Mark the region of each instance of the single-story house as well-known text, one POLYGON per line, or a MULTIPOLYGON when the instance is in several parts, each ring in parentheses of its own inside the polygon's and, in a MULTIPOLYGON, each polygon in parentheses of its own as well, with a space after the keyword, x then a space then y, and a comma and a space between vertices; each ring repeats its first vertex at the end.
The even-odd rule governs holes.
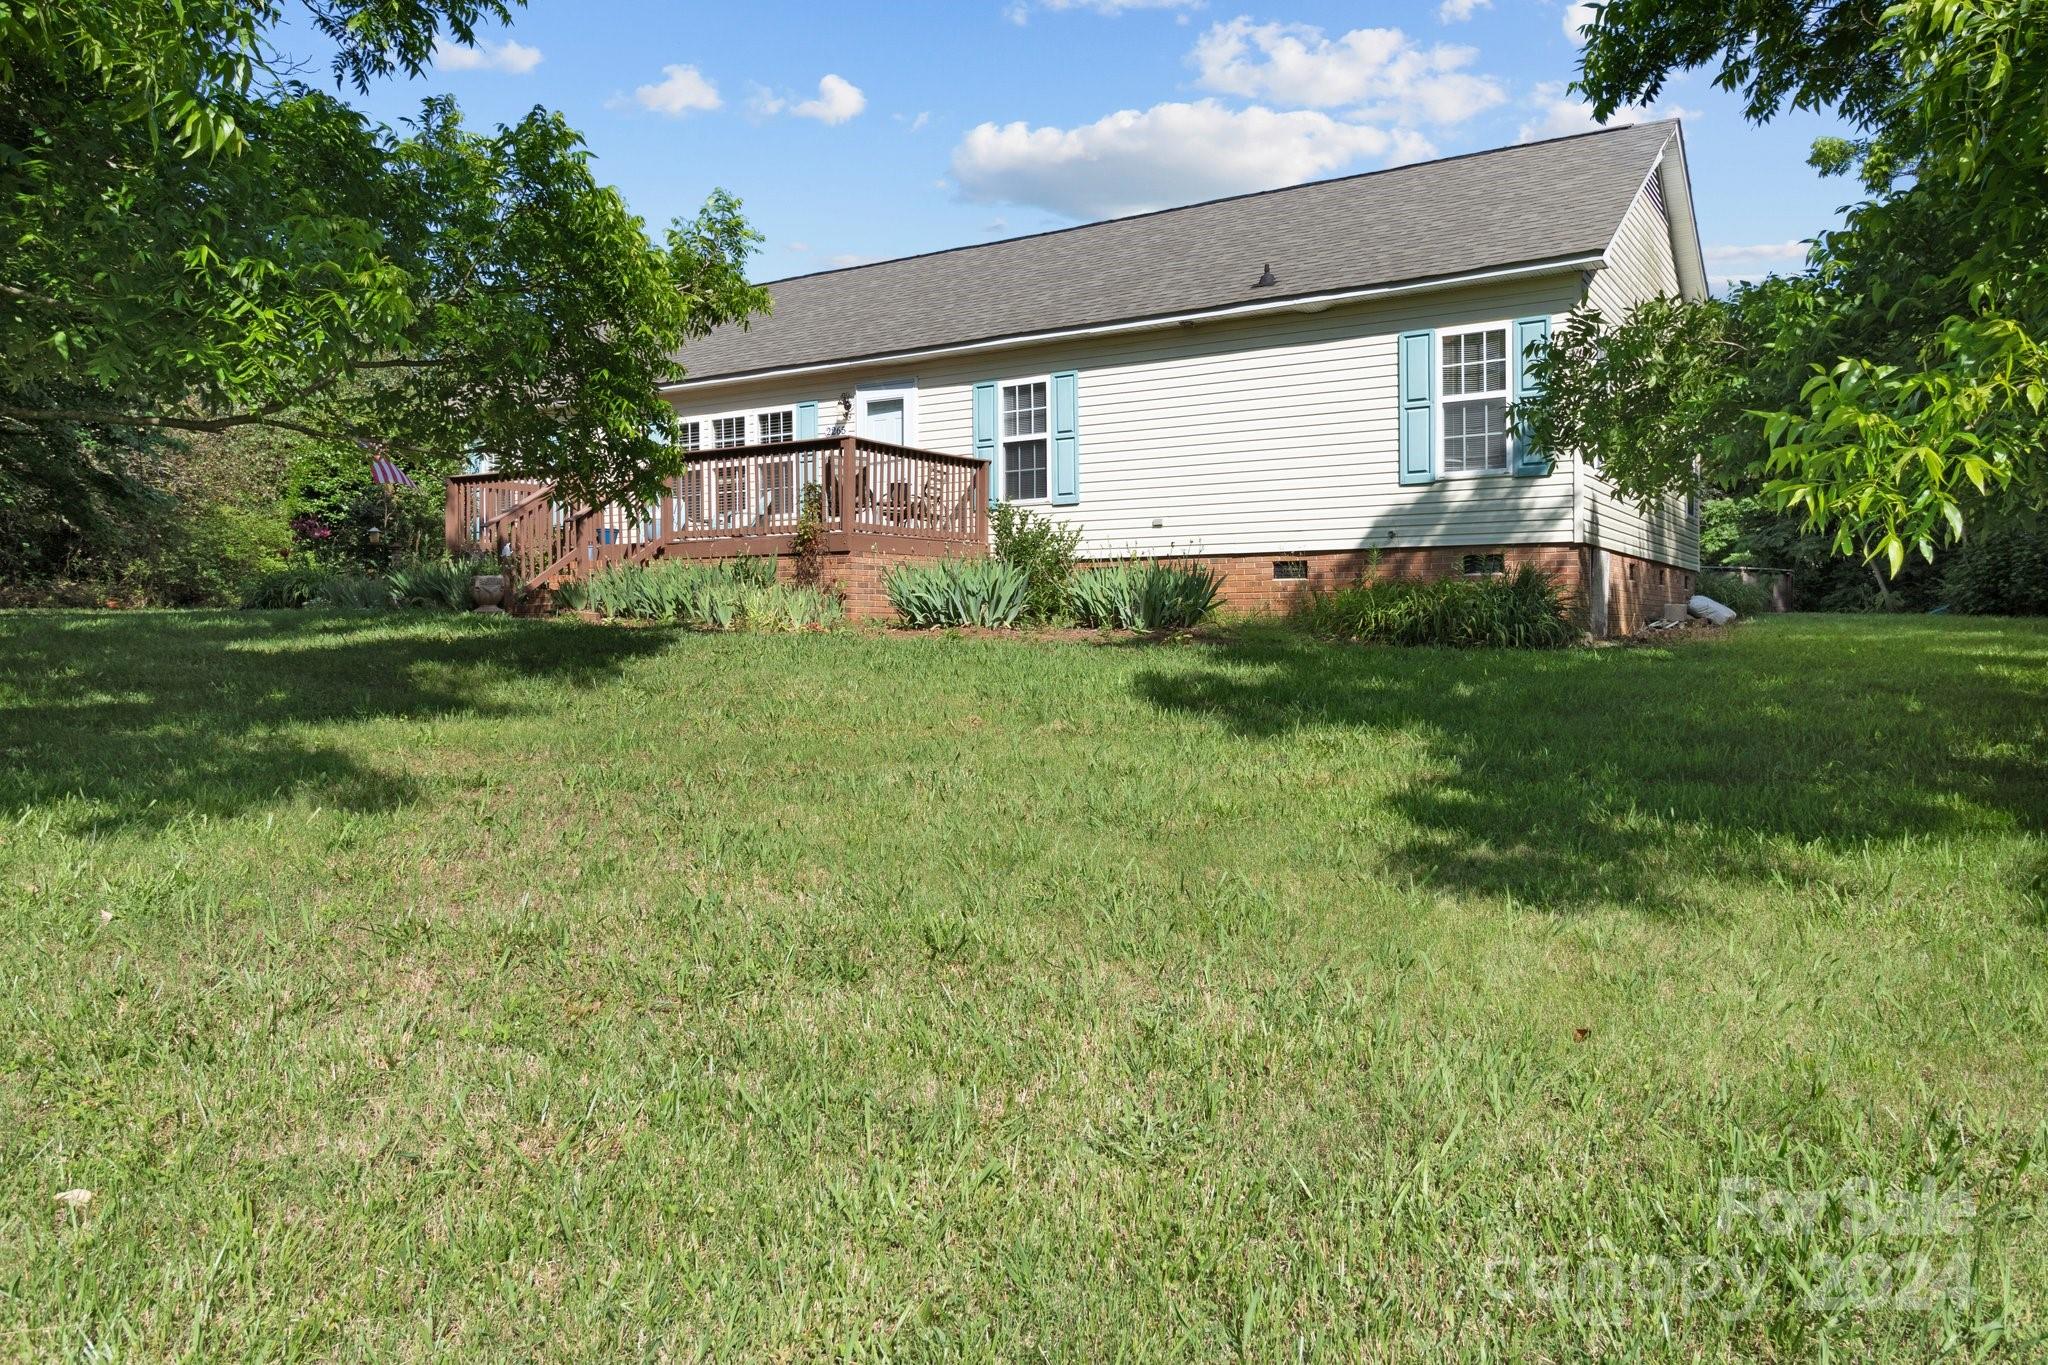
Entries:
POLYGON ((879 579, 899 558, 985 546, 987 502, 1012 501, 1079 528, 1083 557, 1195 556, 1219 568, 1232 606, 1280 608, 1302 589, 1380 575, 1480 574, 1535 562, 1583 594, 1596 633, 1625 631, 1689 594, 1698 565, 1698 508, 1682 499, 1639 509, 1573 453, 1529 450, 1505 417, 1527 388, 1522 351, 1582 306, 1614 316, 1646 296, 1707 292, 1679 124, 1668 120, 1588 133, 772 282, 772 313, 690 344, 666 390, 697 459, 653 516, 620 532, 633 555, 785 550, 805 485, 824 489, 839 578, 857 610, 885 611, 879 579))

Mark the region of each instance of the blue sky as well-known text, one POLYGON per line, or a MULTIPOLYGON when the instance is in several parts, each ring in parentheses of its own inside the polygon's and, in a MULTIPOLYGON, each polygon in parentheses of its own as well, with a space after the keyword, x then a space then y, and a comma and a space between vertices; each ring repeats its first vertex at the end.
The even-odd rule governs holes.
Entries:
MULTIPOLYGON (((386 121, 407 115, 427 93, 453 92, 473 122, 507 122, 537 103, 563 111, 596 153, 599 171, 654 228, 692 211, 715 185, 735 191, 766 241, 754 274, 766 279, 1025 233, 1108 216, 1582 130, 1593 124, 1565 87, 1575 71, 1572 6, 1547 0, 1442 0, 1372 4, 1285 0, 925 0, 893 4, 532 0, 510 28, 487 33, 479 48, 444 50, 424 79, 387 81, 356 101, 386 121)), ((1699 73, 1671 81, 1655 108, 1623 116, 1683 116, 1709 272, 1719 280, 1797 266, 1801 239, 1833 224, 1852 186, 1819 178, 1803 164, 1811 140, 1834 124, 1795 114, 1760 129, 1744 122, 1738 104, 1699 73)))

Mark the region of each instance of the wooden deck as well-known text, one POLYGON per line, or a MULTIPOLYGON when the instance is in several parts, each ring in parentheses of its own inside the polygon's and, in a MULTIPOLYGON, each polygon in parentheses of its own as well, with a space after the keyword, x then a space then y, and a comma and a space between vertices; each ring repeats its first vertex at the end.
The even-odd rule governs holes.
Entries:
POLYGON ((446 539, 450 554, 497 556, 525 585, 552 586, 613 562, 648 562, 663 556, 714 558, 791 553, 805 489, 819 488, 824 518, 822 550, 828 554, 873 551, 931 555, 984 553, 988 546, 989 469, 984 460, 846 436, 697 452, 651 506, 576 508, 555 497, 553 484, 481 474, 447 480, 446 539))

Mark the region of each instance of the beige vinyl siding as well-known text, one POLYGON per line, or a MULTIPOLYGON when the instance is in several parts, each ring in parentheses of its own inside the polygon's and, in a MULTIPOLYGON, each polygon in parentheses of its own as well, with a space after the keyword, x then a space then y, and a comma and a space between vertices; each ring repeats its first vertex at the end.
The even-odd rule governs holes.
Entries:
POLYGON ((841 395, 864 382, 915 379, 918 390, 918 445, 961 454, 972 450, 972 389, 976 382, 1033 378, 1068 369, 1078 371, 1080 505, 1043 510, 1082 529, 1084 554, 1256 553, 1403 546, 1568 542, 1574 538, 1573 477, 1568 459, 1549 477, 1450 477, 1425 486, 1402 486, 1397 479, 1397 338, 1406 331, 1565 313, 1580 300, 1580 276, 1571 272, 1510 283, 1333 307, 1321 312, 1272 314, 766 381, 683 389, 673 396, 683 417, 818 401, 821 433, 833 430, 841 395))
MULTIPOLYGON (((1698 526, 1688 515, 1684 498, 1671 498, 1648 512, 1616 494, 1612 484, 1593 466, 1583 465, 1578 469, 1581 540, 1619 552, 1695 569, 1699 562, 1698 526)), ((1633 303, 1660 295, 1677 295, 1680 291, 1669 224, 1648 193, 1643 192, 1625 216, 1607 256, 1606 268, 1593 275, 1586 301, 1610 321, 1619 319, 1633 303)))

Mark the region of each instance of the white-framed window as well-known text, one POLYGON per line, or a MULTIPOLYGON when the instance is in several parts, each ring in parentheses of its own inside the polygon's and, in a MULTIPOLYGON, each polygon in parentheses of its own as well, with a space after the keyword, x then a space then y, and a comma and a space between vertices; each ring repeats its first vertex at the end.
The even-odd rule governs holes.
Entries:
POLYGON ((1049 491, 1050 441, 1050 382, 1046 377, 1004 382, 999 385, 999 439, 1003 482, 1002 495, 1007 502, 1046 501, 1049 491))
POLYGON ((1449 476, 1511 473, 1511 444, 1507 418, 1511 366, 1509 362, 1510 325, 1505 322, 1439 331, 1439 426, 1441 446, 1438 473, 1449 476))
POLYGON ((680 426, 682 448, 691 451, 706 449, 730 449, 748 445, 781 443, 795 440, 795 408, 786 407, 753 412, 710 414, 683 421, 680 426))
MULTIPOLYGON (((704 474, 700 467, 686 465, 679 478, 680 512, 684 524, 692 526, 701 525, 706 519, 704 492, 704 474)), ((703 423, 699 420, 690 420, 680 423, 678 437, 679 448, 686 453, 694 453, 703 449, 703 423)))
MULTIPOLYGON (((680 478, 681 513, 687 523, 732 525, 765 511, 793 515, 797 509, 797 455, 779 461, 757 462, 745 459, 724 465, 706 461, 686 466, 680 478)), ((756 411, 704 415, 681 422, 678 442, 684 451, 694 453, 738 450, 745 447, 789 442, 795 440, 795 410, 794 406, 756 411)))

